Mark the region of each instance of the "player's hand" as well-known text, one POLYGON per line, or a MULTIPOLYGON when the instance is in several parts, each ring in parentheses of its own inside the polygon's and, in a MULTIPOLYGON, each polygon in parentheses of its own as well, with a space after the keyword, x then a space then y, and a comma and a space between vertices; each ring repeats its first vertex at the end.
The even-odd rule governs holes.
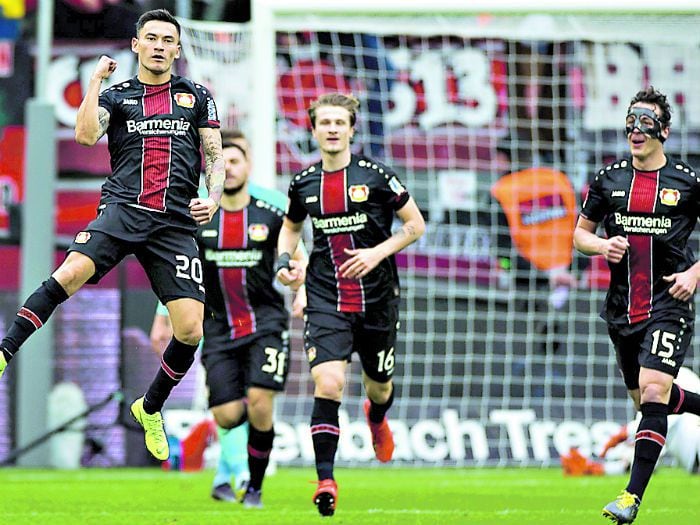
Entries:
POLYGON ((339 272, 343 278, 349 278, 360 279, 364 277, 378 265, 385 256, 375 248, 364 248, 362 249, 344 249, 345 253, 350 256, 339 268, 339 272))
POLYGON ((204 198, 196 198, 191 200, 189 205, 190 213, 198 225, 203 225, 209 223, 220 205, 211 198, 208 197, 204 198))
POLYGON ((669 289, 671 296, 681 301, 687 302, 692 298, 697 286, 697 277, 691 269, 678 273, 674 273, 668 276, 663 276, 664 281, 673 283, 669 289))
POLYGON ((611 263, 619 263, 622 259, 629 246, 629 242, 625 237, 618 235, 604 240, 602 255, 604 256, 605 260, 611 263))
POLYGON ((292 291, 296 291, 304 284, 305 278, 305 266, 293 259, 289 261, 289 268, 283 268, 278 271, 276 275, 278 281, 285 286, 289 286, 292 291))
POLYGON ((297 291, 294 300, 292 304, 292 317, 296 318, 301 319, 303 318, 304 310, 307 305, 307 299, 306 295, 305 286, 302 285, 297 291))
POLYGON ((106 55, 102 55, 99 60, 95 69, 93 76, 102 79, 106 79, 110 77, 112 73, 116 70, 117 66, 117 62, 111 58, 106 55))

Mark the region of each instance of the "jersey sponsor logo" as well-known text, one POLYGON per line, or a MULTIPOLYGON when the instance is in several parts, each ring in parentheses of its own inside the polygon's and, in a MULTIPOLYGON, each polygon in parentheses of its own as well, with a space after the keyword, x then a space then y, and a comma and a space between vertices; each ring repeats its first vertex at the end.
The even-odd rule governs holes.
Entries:
POLYGON ((195 98, 193 94, 187 93, 176 93, 174 96, 175 101, 178 106, 186 108, 193 108, 195 103, 195 98))
POLYGON ((616 224, 622 227, 625 233, 630 234, 664 235, 668 233, 672 225, 672 220, 667 217, 656 217, 632 215, 625 215, 617 211, 614 216, 616 224))
POLYGON ((400 195, 406 192, 406 190, 396 177, 392 177, 389 181, 389 185, 390 189, 396 193, 398 195, 400 195))
POLYGON ((122 101, 122 105, 131 105, 135 106, 139 104, 138 100, 134 99, 123 99, 122 101))
POLYGON ((668 206, 677 206, 680 199, 680 191, 675 189, 662 188, 660 192, 660 199, 662 203, 668 206))
POLYGON ((318 196, 316 195, 312 195, 314 196, 310 196, 306 197, 305 202, 307 204, 314 203, 318 202, 318 196))
POLYGON ((611 197, 614 198, 624 198, 626 195, 626 191, 624 190, 613 190, 611 193, 611 197))
POLYGON ((359 231, 365 228, 365 225, 368 221, 368 216, 364 213, 358 212, 352 215, 344 215, 326 218, 322 218, 312 217, 312 221, 314 228, 321 230, 326 235, 332 235, 342 233, 349 233, 359 231))
POLYGON ((259 242, 265 241, 269 235, 269 227, 265 224, 251 224, 248 228, 248 235, 251 240, 259 242))
POLYGON ((142 121, 128 120, 126 122, 127 132, 132 133, 138 133, 141 135, 150 136, 154 135, 161 136, 180 136, 184 135, 189 131, 191 124, 183 119, 150 119, 142 121))
POLYGON ((362 184, 364 185, 351 185, 348 189, 348 193, 351 201, 356 202, 363 202, 367 201, 369 193, 369 186, 362 184))
POLYGON ((260 250, 220 250, 206 249, 204 253, 204 257, 206 261, 214 262, 219 267, 225 268, 229 267, 238 268, 255 267, 263 258, 263 252, 260 250))
POLYGON ((77 244, 86 244, 89 240, 91 238, 91 234, 89 232, 85 231, 80 231, 82 232, 77 233, 75 237, 74 242, 77 244))

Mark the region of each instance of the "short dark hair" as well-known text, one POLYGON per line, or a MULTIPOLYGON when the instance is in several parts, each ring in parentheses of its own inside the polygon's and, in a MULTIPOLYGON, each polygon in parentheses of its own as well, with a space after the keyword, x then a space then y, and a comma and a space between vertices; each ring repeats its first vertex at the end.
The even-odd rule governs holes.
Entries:
POLYGON ((646 87, 648 88, 638 91, 631 100, 628 109, 628 113, 632 105, 641 102, 655 105, 660 109, 661 113, 659 120, 664 127, 670 126, 672 109, 668 101, 667 96, 657 90, 652 86, 646 87))
POLYGON ((233 147, 239 149, 247 159, 249 154, 248 149, 249 144, 246 135, 241 130, 235 129, 227 129, 221 131, 222 141, 222 148, 226 148, 233 147), (245 142, 246 148, 241 145, 241 141, 245 142))
POLYGON ((357 113, 360 104, 358 99, 351 94, 333 93, 323 94, 311 103, 308 109, 308 114, 311 122, 312 128, 315 128, 316 110, 322 106, 337 106, 345 108, 350 113, 350 126, 353 127, 355 125, 357 113))
POLYGON ((181 28, 179 23, 175 17, 166 9, 157 9, 153 10, 147 11, 140 16, 136 24, 136 38, 147 22, 154 21, 162 21, 170 23, 174 25, 177 31, 178 37, 179 39, 181 32, 181 28))

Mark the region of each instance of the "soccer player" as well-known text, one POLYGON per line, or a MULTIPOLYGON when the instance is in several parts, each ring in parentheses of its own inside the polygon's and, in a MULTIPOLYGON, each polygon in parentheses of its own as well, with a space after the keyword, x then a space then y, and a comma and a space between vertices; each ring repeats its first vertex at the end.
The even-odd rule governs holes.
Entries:
MULTIPOLYGON (((261 488, 273 443, 273 406, 275 394, 283 390, 289 366, 288 323, 289 316, 280 293, 275 289, 273 268, 278 237, 282 225, 284 196, 248 185, 251 167, 247 141, 239 131, 223 131, 222 136, 226 176, 221 206, 209 224, 200 228, 197 237, 203 262, 204 283, 207 289, 202 355, 209 391, 209 404, 218 426, 222 452, 212 491, 212 498, 225 501, 235 501, 237 496, 231 488, 230 475, 234 474, 237 487, 243 487, 242 501, 246 507, 261 507, 261 488), (234 459, 240 454, 240 429, 247 420, 249 425, 246 460, 249 472, 249 482, 244 485, 240 483, 244 473, 234 459)), ((294 311, 300 316, 305 303, 305 295, 302 289, 295 297, 294 311)), ((293 260, 303 269, 306 264, 306 254, 300 243, 293 260)), ((297 291, 303 284, 303 274, 293 287, 297 291)))
POLYGON ((618 523, 633 523, 666 438, 669 413, 700 413, 700 395, 685 390, 673 383, 690 344, 694 325, 693 297, 700 274, 700 264, 694 260, 688 241, 700 214, 700 178, 690 166, 665 155, 663 144, 670 134, 671 108, 665 95, 650 87, 637 93, 631 100, 625 122, 625 130, 631 156, 617 161, 600 170, 591 185, 574 232, 574 246, 585 255, 602 255, 610 266, 611 282, 602 316, 606 321, 623 379, 636 408, 641 411, 641 419, 635 435, 635 452, 628 485, 617 498, 603 509, 603 515, 618 523), (597 236, 596 229, 602 221, 608 238, 597 236))
POLYGON ((76 142, 91 147, 107 132, 112 172, 103 185, 97 218, 75 237, 62 264, 25 302, 0 345, 0 373, 30 335, 44 324, 56 307, 75 293, 86 283, 95 283, 128 254, 134 253, 144 268, 156 294, 169 310, 174 335, 163 354, 159 371, 145 394, 131 405, 131 413, 144 429, 146 447, 156 459, 165 460, 170 454, 160 411, 171 391, 189 369, 202 334, 204 290, 202 282, 202 267, 195 239, 196 225, 209 222, 219 205, 225 175, 216 105, 210 93, 202 86, 172 73, 173 62, 180 56, 180 25, 167 10, 146 11, 139 19, 131 46, 138 57, 138 74, 131 79, 100 92, 102 81, 110 77, 118 63, 103 55, 95 68, 78 111, 75 133, 76 142), (207 198, 198 198, 197 191, 201 163, 200 144, 205 152, 207 198))
POLYGON ((305 347, 315 385, 311 427, 318 481, 313 500, 322 516, 332 516, 336 508, 338 488, 333 474, 334 460, 340 432, 338 414, 345 382, 346 367, 353 352, 358 352, 363 370, 363 381, 368 398, 364 406, 377 458, 384 463, 390 461, 394 448, 393 437, 385 416, 393 401, 392 377, 396 358, 394 348, 398 323, 399 284, 394 254, 419 238, 426 227, 420 211, 393 170, 370 158, 353 155, 350 150, 359 102, 352 96, 332 92, 321 96, 308 107, 313 136, 320 147, 321 161, 293 176, 289 189, 287 210, 278 245, 277 277, 285 286, 296 283, 302 270, 290 257, 299 243, 305 218, 311 216, 314 244, 308 265, 305 347), (403 224, 392 236, 391 228, 395 214, 403 224))

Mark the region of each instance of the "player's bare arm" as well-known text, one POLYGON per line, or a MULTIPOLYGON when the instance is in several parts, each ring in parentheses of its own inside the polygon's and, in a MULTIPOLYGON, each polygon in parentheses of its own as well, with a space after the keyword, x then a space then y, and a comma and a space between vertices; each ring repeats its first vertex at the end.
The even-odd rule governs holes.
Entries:
POLYGON ((89 81, 85 96, 80 104, 76 118, 75 139, 80 145, 92 146, 106 133, 110 118, 109 112, 104 108, 98 105, 102 81, 110 77, 117 67, 117 62, 108 56, 102 55, 89 81))
POLYGON ((574 232, 574 247, 581 253, 588 256, 599 255, 603 255, 606 261, 613 263, 619 263, 622 259, 629 246, 628 240, 622 236, 615 236, 608 239, 603 238, 596 235, 597 223, 580 216, 574 232))
POLYGON ((296 290, 303 284, 305 275, 305 262, 303 263, 296 258, 300 243, 303 226, 303 222, 295 223, 285 217, 279 234, 277 247, 278 255, 278 260, 275 267, 277 280, 282 284, 296 290), (294 258, 289 254, 294 254, 294 258))
POLYGON ((401 228, 385 241, 372 248, 352 249, 346 249, 345 253, 351 256, 339 268, 341 275, 346 278, 362 278, 370 272, 384 259, 402 250, 422 236, 425 230, 425 223, 422 215, 414 200, 410 198, 407 202, 396 214, 402 222, 401 228))
POLYGON ((191 200, 190 205, 190 213, 199 226, 210 222, 219 205, 223 191, 223 187, 225 176, 225 166, 223 158, 221 136, 219 129, 205 128, 200 128, 199 131, 205 157, 205 182, 208 192, 208 198, 196 198, 191 200))

